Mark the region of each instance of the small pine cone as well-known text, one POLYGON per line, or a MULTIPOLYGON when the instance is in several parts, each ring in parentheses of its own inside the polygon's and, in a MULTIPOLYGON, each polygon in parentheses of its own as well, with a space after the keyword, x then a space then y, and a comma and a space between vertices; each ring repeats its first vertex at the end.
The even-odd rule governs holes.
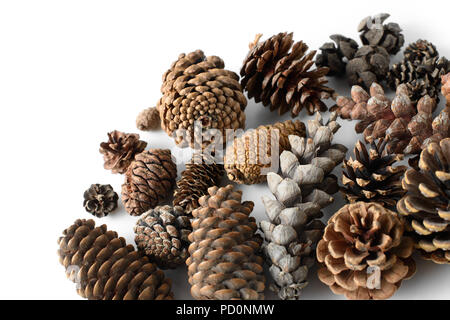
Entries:
POLYGON ((190 162, 186 164, 186 170, 181 173, 181 179, 177 181, 177 187, 175 190, 173 204, 175 206, 180 206, 185 210, 186 214, 191 215, 192 211, 199 206, 198 201, 199 198, 207 193, 208 188, 219 184, 221 179, 225 172, 223 164, 218 164, 213 157, 202 153, 202 154, 195 153, 190 162))
POLYGON ((352 39, 338 34, 329 36, 335 43, 331 42, 327 42, 321 48, 320 46, 321 53, 317 55, 316 60, 316 66, 320 68, 323 67, 328 67, 329 69, 328 76, 340 76, 345 75, 347 62, 353 58, 359 46, 358 46, 357 42, 352 39))
POLYGON ((449 106, 450 106, 450 73, 447 73, 441 77, 441 81, 442 85, 441 91, 446 100, 446 105, 449 106))
POLYGON ((425 258, 440 264, 450 264, 450 161, 450 138, 446 138, 437 143, 432 143, 425 149, 421 152, 418 169, 409 169, 404 176, 402 184, 407 193, 398 203, 397 208, 398 212, 405 217, 406 223, 411 234, 415 241, 417 247, 425 258))
POLYGON ((111 185, 92 184, 91 187, 84 192, 84 200, 83 205, 86 211, 100 218, 106 216, 117 208, 118 195, 113 189, 111 185))
POLYGON ((358 32, 360 32, 360 37, 363 44, 365 45, 382 46, 389 54, 394 55, 399 52, 405 41, 400 26, 396 23, 392 23, 384 24, 384 21, 391 16, 385 12, 372 17, 367 17, 361 21, 358 27, 358 32))
POLYGON ((106 224, 96 227, 94 220, 76 220, 74 224, 65 230, 58 241, 59 248, 58 253, 61 264, 65 267, 67 277, 79 285, 77 291, 79 295, 90 300, 164 300, 174 298, 171 289, 171 281, 165 277, 164 273, 153 264, 149 262, 148 258, 136 251, 132 245, 127 245, 125 239, 118 236, 116 232, 107 230, 106 224))
POLYGON ((208 189, 208 194, 199 199, 200 207, 193 211, 192 232, 189 236, 190 245, 189 250, 190 257, 186 260, 192 296, 198 300, 228 300, 232 299, 253 300, 264 300, 265 280, 263 270, 263 258, 259 255, 262 239, 256 234, 257 226, 254 218, 249 216, 254 206, 253 202, 241 202, 242 191, 234 191, 232 184, 222 188, 212 187, 208 189))
POLYGON ((135 239, 138 249, 142 250, 149 258, 151 262, 155 262, 159 268, 166 269, 172 269, 184 263, 188 255, 188 236, 191 231, 190 221, 181 207, 173 207, 167 205, 163 206, 159 206, 144 213, 137 222, 134 230, 136 234, 135 239))
POLYGON ((104 168, 113 172, 122 174, 125 173, 131 163, 134 159, 135 155, 141 153, 147 145, 146 142, 139 140, 139 134, 128 134, 116 130, 109 133, 108 134, 109 141, 100 143, 100 153, 102 153, 104 157, 104 168))
POLYGON ((242 78, 241 83, 249 98, 254 98, 256 102, 262 102, 264 106, 270 106, 270 111, 278 110, 280 116, 290 111, 292 117, 296 117, 304 107, 309 114, 313 114, 317 111, 325 111, 329 108, 321 101, 330 97, 334 91, 324 85, 328 82, 325 76, 329 69, 325 67, 310 70, 316 51, 312 51, 306 54, 308 47, 304 42, 300 41, 294 44, 292 33, 280 33, 262 42, 259 42, 261 35, 257 35, 255 41, 250 44, 250 51, 245 59, 240 73, 242 78))
POLYGON ((392 296, 400 286, 402 281, 408 279, 415 274, 415 263, 411 256, 414 248, 414 244, 411 238, 404 236, 404 227, 402 222, 395 213, 376 203, 359 202, 346 205, 333 215, 329 221, 322 238, 319 242, 317 248, 317 259, 322 266, 318 271, 318 277, 324 283, 336 294, 341 294, 352 300, 386 299, 392 296))
POLYGON ((243 135, 234 139, 232 144, 226 150, 224 160, 226 173, 230 180, 241 184, 256 184, 264 182, 266 173, 270 171, 271 166, 275 164, 272 157, 278 157, 280 152, 290 149, 288 135, 297 135, 303 137, 306 135, 304 123, 298 120, 295 121, 289 120, 284 122, 279 122, 272 125, 260 126, 257 128, 246 131, 243 135), (272 151, 277 153, 272 155, 272 151), (278 135, 278 141, 276 139, 278 135), (276 142, 279 142, 277 146, 276 142))
POLYGON ((146 131, 155 130, 159 128, 160 126, 159 110, 155 107, 150 107, 140 112, 137 117, 136 121, 136 125, 139 130, 146 131))
POLYGON ((125 175, 125 182, 122 186, 122 201, 127 212, 131 215, 136 216, 140 215, 150 209, 155 207, 163 200, 169 196, 174 186, 177 175, 177 170, 176 165, 172 160, 171 154, 170 150, 158 149, 151 149, 136 156, 135 160, 130 166, 125 175))

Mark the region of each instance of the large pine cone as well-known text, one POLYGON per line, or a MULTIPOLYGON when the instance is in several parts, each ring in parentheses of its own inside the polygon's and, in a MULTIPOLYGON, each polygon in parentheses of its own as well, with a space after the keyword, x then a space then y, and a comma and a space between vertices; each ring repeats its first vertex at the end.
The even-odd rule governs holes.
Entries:
POLYGON ((111 185, 92 184, 91 187, 84 192, 84 200, 83 205, 87 212, 91 213, 97 217, 104 217, 106 216, 117 208, 118 199, 118 195, 113 189, 111 185))
POLYGON ((168 135, 174 137, 177 144, 185 147, 187 143, 192 147, 198 142, 202 147, 207 145, 213 137, 208 136, 206 131, 204 136, 199 132, 195 134, 195 121, 201 126, 201 130, 218 129, 224 138, 226 129, 232 129, 245 128, 245 109, 247 102, 239 83, 239 76, 233 72, 224 69, 224 63, 222 59, 216 56, 205 57, 201 49, 187 54, 182 54, 163 75, 163 84, 161 88, 162 96, 157 105, 160 115, 162 128, 166 131, 168 135), (204 141, 199 141, 200 137, 204 141))
POLYGON ((326 43, 320 47, 321 53, 318 54, 316 58, 316 62, 317 67, 328 67, 329 69, 328 76, 341 76, 345 74, 347 62, 353 58, 359 47, 356 41, 352 39, 338 34, 329 36, 335 43, 331 42, 326 43))
POLYGON ((404 236, 404 227, 402 222, 395 213, 378 204, 359 202, 353 204, 348 204, 335 213, 329 221, 324 233, 323 239, 317 245, 317 259, 322 265, 318 272, 319 279, 328 286, 336 294, 343 294, 349 299, 386 299, 392 296, 400 286, 402 281, 411 277, 415 272, 415 263, 411 257, 414 245, 412 239, 404 236))
POLYGON ((172 161, 171 152, 167 149, 151 149, 136 156, 135 160, 130 166, 125 175, 125 182, 122 186, 122 201, 127 212, 131 215, 135 216, 140 215, 150 209, 156 207, 159 203, 170 195, 175 183, 177 172, 176 164, 172 161))
POLYGON ((94 220, 76 220, 74 224, 65 230, 58 241, 60 248, 58 252, 61 264, 65 267, 67 276, 79 285, 78 294, 84 298, 95 300, 153 300, 172 299, 173 295, 171 291, 171 281, 165 277, 163 271, 157 269, 156 265, 149 262, 148 258, 136 251, 132 245, 127 245, 125 239, 117 236, 116 232, 107 230, 106 224, 96 227, 94 220))
POLYGON ((255 219, 249 216, 254 206, 253 202, 241 202, 242 192, 233 190, 233 186, 229 185, 222 188, 212 187, 207 190, 209 194, 199 198, 200 207, 193 211, 194 219, 192 223, 193 232, 188 236, 191 243, 189 247, 190 257, 186 260, 192 296, 196 299, 207 299, 228 300, 232 299, 255 300, 264 300, 265 279, 263 273, 263 260, 259 253, 262 239, 255 234, 257 227, 255 219))
POLYGON ((242 77, 241 83, 244 90, 246 90, 249 98, 254 98, 256 102, 262 102, 264 106, 270 106, 271 111, 277 110, 280 115, 290 111, 292 117, 296 117, 304 107, 308 113, 312 114, 317 111, 327 111, 327 106, 320 100, 329 98, 334 91, 324 85, 328 82, 325 77, 329 69, 325 67, 310 70, 316 51, 312 51, 307 54, 308 46, 302 41, 294 43, 292 33, 280 33, 262 42, 259 42, 261 35, 257 35, 256 39, 250 46, 250 51, 245 59, 240 73, 242 77))
POLYGON ((418 170, 412 169, 407 171, 403 179, 403 188, 409 193, 398 202, 397 209, 399 213, 405 216, 409 228, 418 248, 419 248, 425 258, 440 264, 450 264, 450 138, 446 138, 437 143, 432 143, 425 149, 421 153, 418 170))
POLYGON ((165 206, 159 206, 143 214, 137 222, 134 230, 136 234, 135 241, 139 249, 144 251, 151 261, 156 263, 161 269, 175 268, 184 263, 188 255, 188 236, 191 231, 190 221, 181 207, 172 207, 167 205, 165 206))

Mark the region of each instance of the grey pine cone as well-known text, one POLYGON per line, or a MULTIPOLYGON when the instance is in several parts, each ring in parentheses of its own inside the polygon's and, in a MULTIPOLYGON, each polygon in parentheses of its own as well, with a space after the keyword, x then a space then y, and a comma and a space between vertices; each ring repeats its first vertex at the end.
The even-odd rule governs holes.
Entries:
POLYGON ((111 185, 92 184, 91 187, 84 192, 84 198, 83 205, 86 211, 97 217, 102 217, 106 216, 117 208, 118 195, 113 189, 111 185))
POLYGON ((338 34, 329 36, 335 42, 328 42, 320 47, 321 53, 318 54, 316 58, 316 65, 319 67, 328 67, 329 69, 328 76, 341 76, 345 74, 347 62, 353 58, 355 54, 359 47, 356 41, 352 39, 338 34))

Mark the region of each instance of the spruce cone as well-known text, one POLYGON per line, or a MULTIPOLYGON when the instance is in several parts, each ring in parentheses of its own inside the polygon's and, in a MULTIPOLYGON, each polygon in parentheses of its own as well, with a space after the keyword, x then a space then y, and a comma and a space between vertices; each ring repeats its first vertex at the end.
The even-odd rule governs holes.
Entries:
POLYGON ((199 206, 198 201, 199 198, 207 193, 208 188, 219 184, 220 180, 225 173, 223 164, 217 164, 212 156, 208 156, 205 154, 201 154, 195 153, 192 158, 190 163, 186 163, 186 170, 181 173, 181 179, 177 183, 177 187, 175 190, 173 204, 175 206, 180 206, 185 210, 186 214, 190 215, 194 209, 195 209, 199 206))
POLYGON ((191 231, 190 221, 181 207, 173 207, 167 205, 163 206, 159 206, 144 213, 137 222, 134 230, 136 234, 135 241, 139 250, 143 250, 145 254, 149 257, 150 261, 155 262, 161 269, 172 269, 184 263, 188 255, 188 236, 191 231))
POLYGON ((136 121, 136 125, 139 130, 146 131, 155 130, 159 128, 160 124, 159 112, 157 108, 155 107, 151 107, 146 109, 145 109, 138 114, 136 121))
POLYGON ((278 159, 278 156, 282 151, 290 149, 288 138, 289 135, 305 136, 305 124, 298 120, 294 121, 289 120, 284 122, 279 122, 272 125, 260 126, 257 128, 246 131, 243 135, 234 139, 232 145, 227 147, 224 160, 226 173, 230 180, 241 184, 257 184, 265 181, 265 174, 270 171, 271 167, 278 164, 278 161, 274 162, 272 158, 278 159), (272 151, 278 153, 272 155, 272 151))
POLYGON ((122 186, 122 201, 127 212, 131 215, 135 216, 140 215, 150 209, 155 207, 163 200, 169 196, 174 186, 177 175, 177 169, 175 164, 172 160, 170 150, 158 149, 151 149, 136 156, 135 160, 130 166, 125 176, 125 182, 122 186))
POLYGON ((325 67, 309 70, 314 63, 313 59, 316 51, 312 51, 307 54, 308 46, 301 41, 294 44, 292 33, 280 33, 262 42, 259 42, 261 35, 257 35, 255 41, 250 44, 250 51, 245 59, 240 73, 242 78, 241 83, 244 90, 246 90, 249 98, 254 98, 256 102, 262 102, 264 106, 270 106, 270 111, 278 110, 279 116, 289 111, 292 117, 296 117, 304 107, 309 114, 319 111, 327 111, 327 106, 320 100, 329 98, 334 91, 324 85, 328 82, 325 77, 329 69, 325 67))
POLYGON ((405 216, 409 230, 415 240, 416 246, 421 252, 424 257, 440 264, 450 264, 450 138, 446 138, 437 143, 432 143, 425 149, 421 153, 418 170, 409 169, 404 176, 402 184, 404 189, 407 191, 407 195, 398 202, 397 209, 399 213, 405 216))
POLYGON ((242 192, 233 190, 232 184, 222 188, 212 187, 207 190, 209 194, 199 198, 200 207, 193 211, 194 219, 192 223, 193 232, 188 236, 191 243, 189 247, 190 257, 186 260, 192 296, 196 299, 207 299, 228 300, 232 299, 255 300, 264 300, 265 279, 263 273, 263 260, 259 253, 262 240, 255 233, 257 229, 255 219, 249 216, 254 206, 253 202, 241 202, 242 192))
POLYGON ((402 221, 391 211, 378 204, 358 202, 346 205, 333 215, 325 229, 324 236, 319 242, 317 248, 317 259, 322 265, 318 272, 319 279, 328 286, 336 294, 343 294, 349 299, 386 299, 392 296, 400 286, 402 281, 410 278, 415 272, 415 263, 411 256, 414 245, 412 239, 403 235, 404 229, 402 221))
POLYGON ((110 170, 114 173, 125 173, 130 164, 134 159, 135 155, 141 153, 147 145, 146 142, 139 140, 139 134, 128 134, 116 130, 109 133, 108 134, 109 141, 100 143, 100 153, 102 153, 104 157, 104 169, 110 170))
POLYGON ((320 46, 321 53, 317 55, 316 60, 316 66, 320 68, 321 67, 328 67, 329 69, 328 76, 341 76, 345 74, 347 62, 353 58, 358 48, 357 42, 352 39, 338 34, 329 36, 335 43, 331 42, 327 42, 321 48, 320 46))
POLYGON ((91 187, 84 192, 84 200, 83 205, 86 211, 100 218, 106 216, 117 208, 118 195, 113 189, 111 185, 92 184, 91 187))
POLYGON ((168 135, 174 137, 176 143, 185 147, 187 142, 191 147, 198 143, 202 146, 207 146, 212 138, 206 130, 218 129, 225 141, 225 129, 234 129, 245 128, 245 109, 247 102, 239 83, 239 76, 233 72, 224 69, 224 63, 222 59, 216 56, 205 57, 202 51, 198 50, 187 54, 182 54, 163 75, 163 84, 161 88, 162 96, 158 103, 157 107, 160 113, 161 125, 168 135), (195 125, 197 121, 206 135, 202 136, 199 132, 195 134, 195 125))
POLYGON ((127 245, 125 239, 118 236, 116 232, 107 230, 106 224, 96 227, 94 220, 76 220, 74 224, 65 230, 58 241, 60 248, 58 252, 61 264, 65 267, 68 278, 80 285, 77 291, 80 296, 93 300, 153 300, 172 299, 173 295, 171 291, 171 281, 165 277, 163 271, 157 269, 156 265, 150 263, 148 259, 134 249, 132 245, 127 245))

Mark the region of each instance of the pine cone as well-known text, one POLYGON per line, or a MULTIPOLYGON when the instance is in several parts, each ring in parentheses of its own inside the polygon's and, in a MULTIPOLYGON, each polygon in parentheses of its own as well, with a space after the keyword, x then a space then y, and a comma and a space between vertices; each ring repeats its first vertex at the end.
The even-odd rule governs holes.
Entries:
POLYGON ((208 129, 218 129, 225 140, 225 129, 232 129, 245 128, 245 109, 247 102, 239 82, 239 76, 233 72, 224 69, 224 61, 216 56, 205 57, 203 51, 197 50, 186 55, 182 54, 163 75, 163 84, 161 90, 163 96, 159 101, 157 107, 160 113, 161 125, 169 136, 173 136, 177 144, 185 147, 187 142, 192 147, 199 142, 202 147, 208 145, 214 137, 209 136, 208 129), (195 133, 195 125, 197 121, 204 133, 195 133))
POLYGON ((118 195, 113 189, 111 185, 92 184, 91 187, 84 192, 84 200, 83 205, 86 211, 100 218, 106 216, 117 208, 118 195))
POLYGON ((442 76, 441 79, 442 86, 441 91, 446 100, 446 105, 449 106, 450 106, 450 73, 446 73, 448 74, 442 76))
POLYGON ((282 151, 290 149, 288 138, 289 135, 305 136, 305 124, 298 120, 294 121, 288 120, 289 121, 275 123, 274 125, 259 126, 258 128, 246 131, 243 135, 234 139, 232 145, 227 147, 224 159, 226 173, 230 180, 242 184, 256 184, 264 182, 266 173, 274 170, 269 170, 273 165, 277 165, 277 161, 273 162, 272 156, 277 158, 282 151), (272 150, 278 154, 271 155, 272 150), (276 144, 278 136, 278 147, 276 144))
POLYGON ((208 188, 219 184, 220 180, 225 173, 223 164, 217 164, 212 156, 208 156, 205 154, 201 154, 195 153, 190 162, 186 164, 186 170, 181 173, 181 179, 177 181, 177 187, 175 190, 173 204, 175 206, 180 206, 185 210, 186 214, 190 215, 194 209, 195 209, 199 206, 198 201, 199 198, 207 193, 208 188))
POLYGON ((163 206, 159 206, 144 213, 137 222, 134 230, 136 234, 135 240, 138 249, 143 250, 145 254, 149 257, 150 261, 155 262, 161 269, 172 269, 184 263, 188 255, 188 236, 191 231, 190 221, 181 207, 173 207, 167 205, 163 206))
POLYGON ((171 291, 171 281, 165 277, 163 271, 157 269, 156 265, 150 263, 148 259, 134 249, 132 245, 126 245, 125 239, 117 236, 116 232, 107 230, 106 224, 96 228, 94 220, 75 220, 75 223, 64 231, 58 242, 60 248, 58 252, 61 264, 65 267, 68 278, 80 285, 77 291, 80 296, 93 300, 153 300, 172 299, 173 295, 171 291))
POLYGON ((437 143, 432 143, 425 149, 421 153, 418 170, 409 169, 404 176, 402 184, 407 193, 398 203, 397 208, 398 212, 406 218, 408 228, 414 238, 417 248, 419 248, 424 257, 440 264, 450 264, 450 212, 449 208, 450 200, 450 138, 446 138, 437 143))
POLYGON ((312 51, 307 54, 308 46, 301 41, 294 44, 292 33, 280 33, 262 42, 259 42, 261 35, 257 35, 255 41, 250 44, 250 50, 244 62, 240 73, 242 78, 241 83, 249 98, 254 98, 256 102, 262 102, 264 106, 270 106, 271 111, 278 109, 279 116, 290 111, 292 117, 296 117, 304 107, 309 114, 319 111, 327 111, 327 106, 320 99, 327 99, 334 91, 324 85, 328 82, 325 77, 329 69, 324 67, 310 70, 316 51, 312 51))
POLYGON ((336 294, 343 294, 349 299, 386 299, 392 296, 400 286, 402 281, 410 278, 415 272, 415 263, 411 256, 414 247, 412 239, 403 235, 404 229, 402 221, 391 211, 378 204, 358 202, 346 205, 333 215, 325 229, 324 236, 319 242, 317 248, 317 259, 322 265, 318 272, 319 279, 328 286, 336 294))
POLYGON ((338 34, 329 36, 335 43, 331 42, 327 42, 321 48, 320 46, 321 53, 317 55, 316 60, 316 66, 320 68, 323 67, 328 67, 329 69, 328 76, 341 76, 345 74, 347 62, 353 58, 359 46, 358 46, 357 42, 352 39, 338 34))
POLYGON ((186 260, 192 296, 196 299, 207 299, 228 300, 232 299, 255 300, 264 300, 265 279, 263 273, 263 260, 259 253, 262 240, 255 233, 257 229, 255 219, 249 216, 254 206, 253 202, 241 202, 242 192, 233 190, 233 186, 229 185, 222 188, 212 187, 207 190, 209 194, 199 198, 200 207, 193 211, 194 219, 192 223, 193 232, 189 236, 190 245, 189 249, 190 257, 186 260))
POLYGON ((134 159, 135 155, 141 153, 147 145, 146 142, 139 140, 139 134, 128 134, 116 130, 109 133, 108 134, 109 141, 100 143, 100 153, 102 153, 104 157, 104 169, 110 170, 114 173, 125 173, 130 164, 134 159))
POLYGON ((405 193, 401 186, 401 178, 406 170, 406 166, 393 166, 399 161, 403 160, 403 155, 389 155, 386 150, 387 140, 379 138, 378 142, 374 141, 370 142, 370 147, 369 151, 361 141, 357 142, 354 149, 355 159, 344 160, 342 182, 344 186, 340 189, 342 193, 351 204, 359 201, 370 202, 376 202, 390 209, 395 208, 397 202, 405 193))
POLYGON ((160 126, 159 110, 155 107, 150 107, 140 112, 137 117, 136 121, 136 125, 139 130, 146 131, 155 130, 159 128, 160 126))
POLYGON ((169 196, 174 186, 177 175, 177 169, 175 164, 172 160, 170 150, 158 149, 151 149, 136 156, 135 160, 130 166, 125 175, 125 182, 122 186, 122 201, 127 212, 131 215, 135 216, 140 215, 149 209, 154 208, 163 200, 169 196))

